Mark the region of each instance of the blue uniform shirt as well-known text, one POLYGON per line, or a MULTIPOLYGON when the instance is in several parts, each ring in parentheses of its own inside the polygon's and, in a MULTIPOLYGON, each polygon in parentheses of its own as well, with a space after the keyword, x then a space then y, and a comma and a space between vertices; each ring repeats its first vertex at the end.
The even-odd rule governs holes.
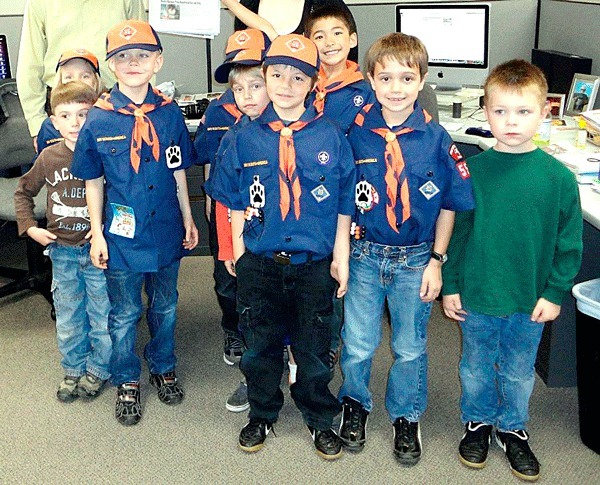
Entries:
POLYGON ((40 154, 43 149, 58 142, 63 140, 63 138, 59 131, 55 128, 50 119, 51 118, 46 118, 42 124, 39 132, 37 136, 37 145, 38 149, 35 158, 40 154))
MULTIPOLYGON (((130 160, 130 150, 134 116, 123 114, 94 107, 89 111, 86 122, 80 132, 73 159, 72 172, 74 176, 87 180, 105 176, 104 235, 108 245, 109 253, 108 268, 115 270, 127 270, 135 272, 154 272, 181 258, 186 252, 182 247, 185 230, 178 200, 174 171, 188 168, 194 161, 194 151, 182 114, 175 103, 170 103, 147 113, 156 130, 160 146, 160 157, 158 162, 154 160, 150 147, 143 143, 139 172, 135 173, 130 160), (115 212, 119 205, 131 208, 135 221, 135 232, 133 238, 115 234, 111 226, 115 212)), ((117 109, 132 102, 115 86, 110 93, 110 100, 117 109)), ((160 103, 161 99, 150 89, 144 103, 160 103)))
POLYGON ((316 111, 310 105, 299 121, 311 121, 302 129, 293 133, 297 171, 302 191, 300 202, 300 217, 297 221, 292 208, 283 222, 281 218, 279 180, 279 134, 269 127, 267 123, 280 120, 270 103, 259 118, 241 127, 228 147, 223 153, 213 184, 213 197, 234 210, 244 211, 249 205, 261 210, 262 223, 257 216, 245 223, 244 239, 247 249, 254 253, 268 255, 278 251, 312 253, 314 259, 323 259, 331 254, 335 240, 338 214, 351 215, 354 210, 353 198, 355 171, 350 147, 343 134, 332 122, 322 117, 315 119, 316 111))
MULTIPOLYGON (((345 134, 347 133, 353 123, 356 116, 366 105, 374 103, 376 99, 370 85, 365 79, 348 85, 338 90, 327 93, 324 106, 323 116, 335 122, 345 134)), ((311 91, 308 102, 313 103, 316 95, 316 91, 311 91)))
POLYGON ((439 124, 431 119, 428 123, 421 108, 416 102, 415 109, 402 126, 414 129, 409 133, 399 135, 397 139, 402 151, 409 190, 411 216, 402 224, 402 203, 399 195, 395 208, 398 232, 394 231, 389 225, 386 214, 387 197, 385 180, 386 168, 384 157, 386 142, 384 138, 370 129, 377 128, 388 128, 382 115, 380 104, 376 102, 369 110, 363 110, 364 119, 361 127, 358 118, 347 135, 353 150, 357 171, 356 198, 357 208, 354 220, 357 225, 364 227, 366 240, 385 245, 396 246, 408 246, 434 241, 435 225, 441 209, 456 211, 474 209, 474 203, 470 176, 465 161, 448 134, 439 124))

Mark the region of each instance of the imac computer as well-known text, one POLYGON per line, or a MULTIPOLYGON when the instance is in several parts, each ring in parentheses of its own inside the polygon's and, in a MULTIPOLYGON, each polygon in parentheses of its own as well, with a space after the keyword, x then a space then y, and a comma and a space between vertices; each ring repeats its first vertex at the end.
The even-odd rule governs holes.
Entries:
POLYGON ((429 54, 429 71, 427 82, 435 85, 438 91, 457 91, 464 87, 481 87, 489 72, 489 5, 469 3, 443 4, 436 2, 428 3, 411 3, 396 5, 396 31, 418 37, 424 44, 429 54))

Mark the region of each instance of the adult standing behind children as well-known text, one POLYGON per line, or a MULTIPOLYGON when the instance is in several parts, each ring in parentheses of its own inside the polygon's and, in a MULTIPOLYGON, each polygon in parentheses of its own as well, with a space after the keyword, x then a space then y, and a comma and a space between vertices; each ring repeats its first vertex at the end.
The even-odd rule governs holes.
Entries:
POLYGON ((504 450, 513 473, 522 480, 533 481, 540 477, 540 465, 529 445, 529 435, 526 428, 529 418, 529 402, 535 381, 534 366, 544 324, 557 318, 564 295, 570 290, 581 263, 583 222, 578 189, 574 175, 556 159, 535 146, 532 139, 550 109, 546 103, 547 83, 542 70, 523 60, 512 60, 498 66, 491 72, 484 85, 484 112, 497 143, 493 148, 469 159, 476 203, 475 210, 459 214, 448 251, 448 264, 444 268, 443 306, 446 315, 460 322, 462 333, 462 354, 459 369, 462 391, 460 406, 465 431, 459 446, 459 458, 463 464, 478 469, 485 467, 493 428, 498 445, 504 450))
POLYGON ((198 233, 192 218, 185 171, 194 161, 193 147, 180 110, 177 105, 149 84, 150 79, 161 69, 163 62, 161 42, 154 30, 147 22, 131 20, 117 24, 109 31, 107 37, 107 60, 118 81, 109 94, 102 95, 95 107, 90 112, 77 144, 72 171, 74 175, 85 180, 92 232, 91 257, 94 265, 105 270, 112 309, 109 315, 109 329, 113 343, 113 354, 111 362, 112 383, 117 386, 115 417, 122 425, 134 425, 141 419, 140 388, 141 362, 135 351, 136 327, 143 310, 142 286, 148 297, 147 323, 150 331, 150 340, 145 347, 144 354, 150 373, 150 383, 158 389, 158 397, 164 404, 179 404, 185 395, 176 375, 175 338, 178 272, 181 256, 198 244, 198 233))
POLYGON ((283 344, 287 335, 298 364, 298 379, 290 388, 292 396, 310 430, 318 454, 326 459, 336 459, 342 454, 339 439, 331 428, 333 419, 339 413, 340 405, 327 387, 330 381, 329 356, 333 307, 332 298, 338 281, 338 298, 345 294, 348 274, 349 229, 354 187, 354 165, 350 148, 342 132, 305 101, 316 80, 319 64, 316 46, 307 38, 293 34, 276 37, 270 47, 264 60, 267 91, 272 102, 258 118, 240 129, 223 155, 213 183, 213 197, 232 210, 233 251, 238 282, 238 307, 240 311, 240 324, 247 348, 239 365, 247 380, 250 408, 249 421, 240 432, 239 444, 243 451, 254 452, 262 448, 267 435, 277 420, 284 399, 280 384, 283 367, 283 344))
MULTIPOLYGON (((96 53, 104 52, 106 33, 116 23, 128 19, 146 19, 146 14, 143 0, 104 0, 100 3, 92 1, 39 0, 28 0, 25 6, 16 77, 20 100, 34 144, 42 123, 47 117, 45 109, 48 89, 55 86, 55 69, 61 54, 76 46, 83 48, 96 53)), ((115 77, 103 62, 100 67, 101 76, 108 85, 113 85, 115 77)))
POLYGON ((342 353, 340 363, 344 380, 338 395, 344 406, 339 436, 349 450, 360 451, 365 445, 367 416, 374 407, 369 385, 373 356, 382 339, 382 317, 386 300, 389 307, 393 363, 389 372, 385 403, 394 431, 394 454, 402 465, 415 465, 422 455, 420 421, 427 405, 427 326, 432 305, 442 286, 441 269, 452 230, 455 211, 473 209, 473 201, 468 171, 464 160, 447 132, 418 105, 417 97, 424 84, 428 65, 427 51, 419 39, 398 32, 379 38, 369 49, 366 56, 366 70, 377 99, 376 103, 363 109, 348 134, 357 168, 356 194, 348 289, 345 299, 342 353))
POLYGON ((108 315, 110 306, 104 272, 93 266, 90 257, 90 245, 89 241, 90 223, 85 197, 85 185, 83 181, 72 176, 71 167, 75 144, 88 112, 98 97, 96 91, 79 80, 71 83, 60 85, 52 91, 51 101, 52 113, 51 120, 63 139, 43 152, 29 172, 22 176, 15 194, 15 205, 19 234, 26 234, 40 244, 48 247, 53 273, 52 290, 56 316, 56 327, 58 347, 62 357, 61 363, 65 376, 58 389, 57 396, 60 401, 68 403, 80 396, 91 399, 98 396, 110 374, 111 341, 108 329, 108 315), (45 185, 48 189, 46 215, 48 223, 46 228, 38 227, 33 214, 34 204, 33 199, 45 185))

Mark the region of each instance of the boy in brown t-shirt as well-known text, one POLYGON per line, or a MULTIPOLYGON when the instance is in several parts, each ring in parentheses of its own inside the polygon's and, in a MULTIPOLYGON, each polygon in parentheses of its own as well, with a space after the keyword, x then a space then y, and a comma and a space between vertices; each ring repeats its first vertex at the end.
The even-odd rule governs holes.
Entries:
POLYGON ((90 227, 89 216, 85 196, 85 182, 72 176, 70 170, 75 144, 88 111, 97 99, 96 91, 79 80, 56 87, 51 93, 52 122, 65 140, 47 148, 42 152, 29 172, 22 176, 15 194, 15 204, 19 234, 28 236, 47 248, 52 262, 53 272, 52 290, 55 308, 58 346, 63 357, 61 361, 65 374, 57 392, 58 399, 63 402, 71 402, 78 397, 92 399, 99 395, 106 381, 110 377, 109 368, 112 346, 107 327, 110 305, 103 271, 93 266, 90 257, 89 231, 90 227), (47 228, 39 228, 33 214, 34 204, 33 199, 45 185, 48 191, 46 212, 47 228))

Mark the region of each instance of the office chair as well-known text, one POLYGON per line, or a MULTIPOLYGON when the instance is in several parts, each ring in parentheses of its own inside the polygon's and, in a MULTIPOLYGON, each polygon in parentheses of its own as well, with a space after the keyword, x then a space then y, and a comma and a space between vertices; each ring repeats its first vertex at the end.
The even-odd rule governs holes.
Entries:
POLYGON ((437 99, 436 95, 434 90, 429 84, 425 83, 423 89, 419 93, 417 99, 421 107, 425 109, 432 117, 434 121, 439 122, 439 113, 437 99))
MULTIPOLYGON (((0 120, 5 120, 0 123, 0 227, 2 231, 11 230, 16 218, 13 196, 19 181, 21 172, 20 167, 31 163, 34 152, 30 136, 17 93, 15 80, 0 80, 0 120)), ((48 258, 43 255, 44 248, 30 238, 26 238, 27 270, 17 268, 0 266, 0 277, 12 280, 0 287, 0 298, 25 290, 34 290, 40 292, 52 306, 51 285, 51 266, 48 258)), ((44 188, 34 200, 35 204, 34 216, 42 222, 45 217, 46 203, 46 189, 44 188)), ((7 250, 5 245, 3 251, 7 250)))

